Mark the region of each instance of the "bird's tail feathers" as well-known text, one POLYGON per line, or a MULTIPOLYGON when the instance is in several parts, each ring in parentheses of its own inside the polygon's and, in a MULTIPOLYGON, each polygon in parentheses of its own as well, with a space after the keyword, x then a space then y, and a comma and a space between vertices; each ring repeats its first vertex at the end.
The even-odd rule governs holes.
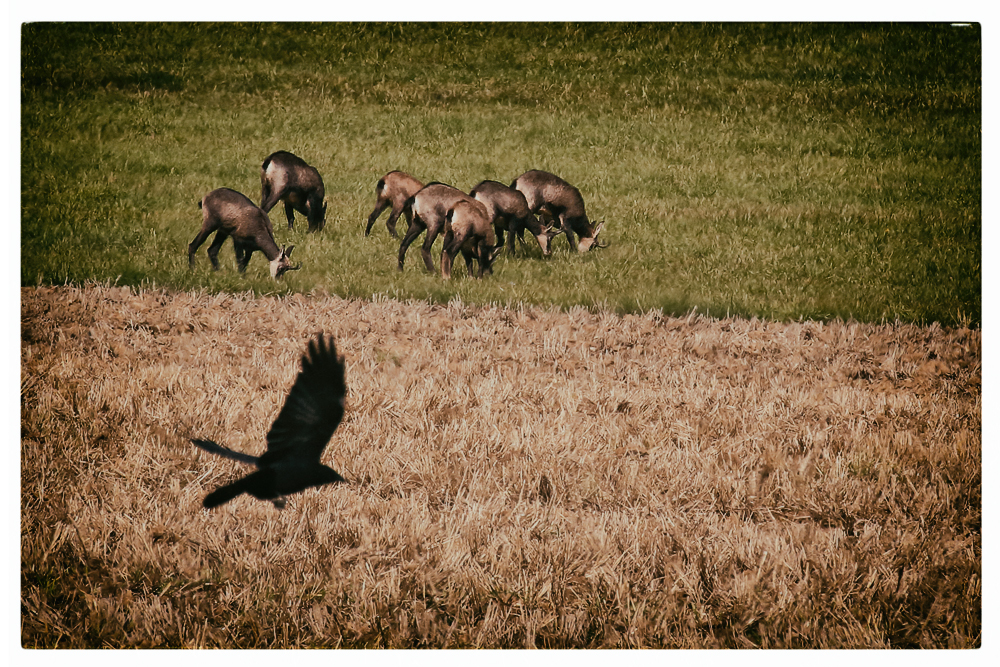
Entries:
POLYGON ((244 493, 248 492, 253 483, 251 479, 251 475, 230 484, 219 488, 209 494, 203 499, 203 507, 210 509, 226 503, 244 493))
POLYGON ((212 453, 247 464, 257 465, 258 461, 258 457, 253 456, 229 449, 210 440, 198 439, 192 439, 191 442, 198 447, 208 452, 212 453))

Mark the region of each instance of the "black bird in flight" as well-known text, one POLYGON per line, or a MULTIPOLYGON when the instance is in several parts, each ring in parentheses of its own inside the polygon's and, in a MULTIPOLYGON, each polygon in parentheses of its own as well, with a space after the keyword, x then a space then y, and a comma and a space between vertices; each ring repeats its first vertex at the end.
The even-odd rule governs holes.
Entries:
POLYGON ((270 500, 280 509, 286 504, 284 496, 329 483, 346 482, 344 478, 331 468, 320 463, 321 454, 343 417, 346 388, 344 377, 344 360, 338 358, 333 340, 327 339, 321 333, 309 343, 307 352, 302 359, 302 367, 277 418, 267 434, 267 450, 260 458, 234 451, 209 440, 192 439, 193 444, 206 451, 245 463, 256 465, 258 470, 243 478, 220 488, 207 495, 203 502, 204 507, 211 508, 221 505, 244 493, 248 493, 256 498, 270 500))

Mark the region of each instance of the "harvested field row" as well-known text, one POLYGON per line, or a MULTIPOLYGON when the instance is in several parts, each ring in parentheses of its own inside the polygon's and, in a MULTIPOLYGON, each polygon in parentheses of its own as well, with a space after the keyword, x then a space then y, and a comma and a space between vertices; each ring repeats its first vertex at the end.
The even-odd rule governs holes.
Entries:
POLYGON ((972 647, 981 643, 981 330, 917 326, 664 317, 531 308, 511 309, 342 299, 319 294, 272 298, 90 286, 22 288, 21 379, 22 642, 25 647, 853 647, 972 647), (319 330, 332 334, 347 362, 348 410, 323 459, 353 483, 293 495, 285 511, 245 496, 211 513, 200 508, 203 495, 246 469, 196 450, 186 438, 207 437, 255 455, 295 376, 307 340, 319 330))

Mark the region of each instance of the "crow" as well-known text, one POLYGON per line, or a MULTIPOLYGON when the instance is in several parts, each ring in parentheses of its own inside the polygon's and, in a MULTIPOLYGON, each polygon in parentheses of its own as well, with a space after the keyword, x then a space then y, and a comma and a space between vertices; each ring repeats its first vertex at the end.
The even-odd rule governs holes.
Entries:
POLYGON ((343 359, 337 357, 335 343, 320 333, 315 340, 311 340, 302 359, 302 367, 279 414, 267 434, 267 451, 258 457, 231 450, 210 440, 192 439, 192 443, 203 450, 245 463, 256 465, 258 471, 209 493, 202 502, 205 508, 215 508, 244 493, 273 502, 279 510, 285 506, 285 496, 316 486, 347 481, 333 469, 320 463, 321 454, 343 417, 346 390, 343 359))

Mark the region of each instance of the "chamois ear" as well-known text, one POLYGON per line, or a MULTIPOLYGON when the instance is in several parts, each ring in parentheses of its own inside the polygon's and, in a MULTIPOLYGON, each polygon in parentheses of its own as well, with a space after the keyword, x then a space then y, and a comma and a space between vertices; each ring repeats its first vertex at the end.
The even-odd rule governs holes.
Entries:
POLYGON ((285 257, 290 257, 295 246, 293 245, 292 245, 287 247, 287 249, 286 250, 283 246, 282 253, 285 257))

